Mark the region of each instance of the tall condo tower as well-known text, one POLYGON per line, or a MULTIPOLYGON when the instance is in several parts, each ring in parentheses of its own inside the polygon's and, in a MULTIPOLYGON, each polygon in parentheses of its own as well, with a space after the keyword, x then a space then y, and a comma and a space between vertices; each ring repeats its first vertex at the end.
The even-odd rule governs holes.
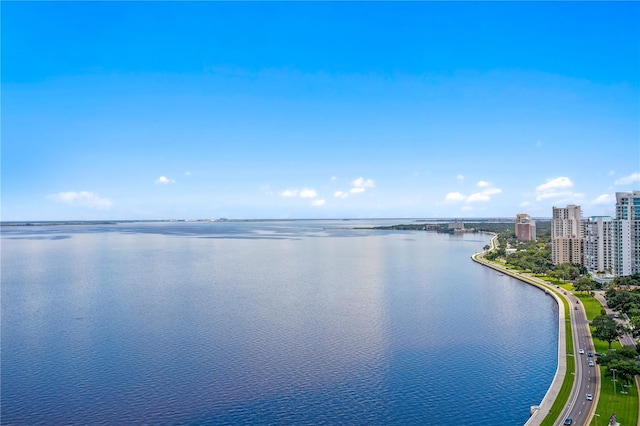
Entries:
POLYGON ((569 205, 564 208, 553 207, 553 212, 551 226, 552 264, 570 263, 584 265, 584 239, 582 225, 581 221, 582 217, 580 206, 573 205, 569 205))
POLYGON ((517 214, 515 222, 515 230, 516 236, 519 241, 530 241, 536 239, 536 224, 534 220, 527 214, 517 214))
POLYGON ((640 191, 635 191, 631 192, 616 192, 616 216, 613 222, 613 242, 612 246, 613 256, 614 274, 617 276, 624 276, 640 273, 640 191))
POLYGON ((609 274, 613 272, 612 247, 612 237, 613 219, 608 216, 594 216, 587 218, 584 225, 585 243, 585 266, 589 272, 604 272, 609 274))

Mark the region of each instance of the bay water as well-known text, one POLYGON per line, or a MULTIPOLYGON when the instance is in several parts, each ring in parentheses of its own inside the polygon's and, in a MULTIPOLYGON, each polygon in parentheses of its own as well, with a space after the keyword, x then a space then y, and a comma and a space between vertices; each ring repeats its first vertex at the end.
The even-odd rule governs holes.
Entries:
POLYGON ((14 425, 55 424, 301 425, 330 424, 361 425, 520 425, 527 421, 530 407, 542 401, 557 368, 557 305, 544 292, 474 263, 469 257, 490 242, 490 235, 472 233, 453 235, 421 231, 385 231, 360 228, 408 221, 328 221, 141 222, 97 225, 3 226, 1 240, 1 424, 14 425))

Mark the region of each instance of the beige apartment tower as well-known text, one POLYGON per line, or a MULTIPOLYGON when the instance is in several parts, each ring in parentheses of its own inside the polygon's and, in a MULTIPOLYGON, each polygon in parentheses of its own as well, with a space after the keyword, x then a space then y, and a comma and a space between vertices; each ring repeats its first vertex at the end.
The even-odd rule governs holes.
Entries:
POLYGON ((582 224, 581 206, 569 205, 564 208, 553 207, 553 212, 551 224, 551 234, 552 264, 568 263, 580 265, 584 265, 584 238, 582 224))

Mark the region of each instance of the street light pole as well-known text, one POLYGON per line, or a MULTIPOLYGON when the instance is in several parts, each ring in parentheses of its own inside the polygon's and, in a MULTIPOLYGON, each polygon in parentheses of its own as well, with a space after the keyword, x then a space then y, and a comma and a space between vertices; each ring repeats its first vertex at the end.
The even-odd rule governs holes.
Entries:
POLYGON ((613 373, 613 377, 614 393, 614 403, 616 400, 616 383, 615 374, 617 370, 614 368, 612 369, 613 373))
POLYGON ((600 417, 600 415, 596 413, 594 413, 594 416, 596 419, 595 418, 596 422, 596 426, 598 425, 598 417, 600 417))

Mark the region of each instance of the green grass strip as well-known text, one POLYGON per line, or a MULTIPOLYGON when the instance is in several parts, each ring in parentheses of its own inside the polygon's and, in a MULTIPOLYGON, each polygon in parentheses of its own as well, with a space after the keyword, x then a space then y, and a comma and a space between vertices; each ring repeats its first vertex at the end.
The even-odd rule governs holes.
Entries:
POLYGON ((638 425, 638 395, 636 385, 627 388, 622 386, 622 382, 616 380, 616 390, 614 394, 613 381, 611 377, 604 377, 604 369, 602 366, 600 371, 601 377, 601 383, 599 400, 595 412, 599 417, 594 415, 590 425, 599 426, 603 426, 608 425, 610 416, 615 413, 618 421, 621 425, 638 425), (626 394, 620 392, 622 391, 627 392, 626 394))

